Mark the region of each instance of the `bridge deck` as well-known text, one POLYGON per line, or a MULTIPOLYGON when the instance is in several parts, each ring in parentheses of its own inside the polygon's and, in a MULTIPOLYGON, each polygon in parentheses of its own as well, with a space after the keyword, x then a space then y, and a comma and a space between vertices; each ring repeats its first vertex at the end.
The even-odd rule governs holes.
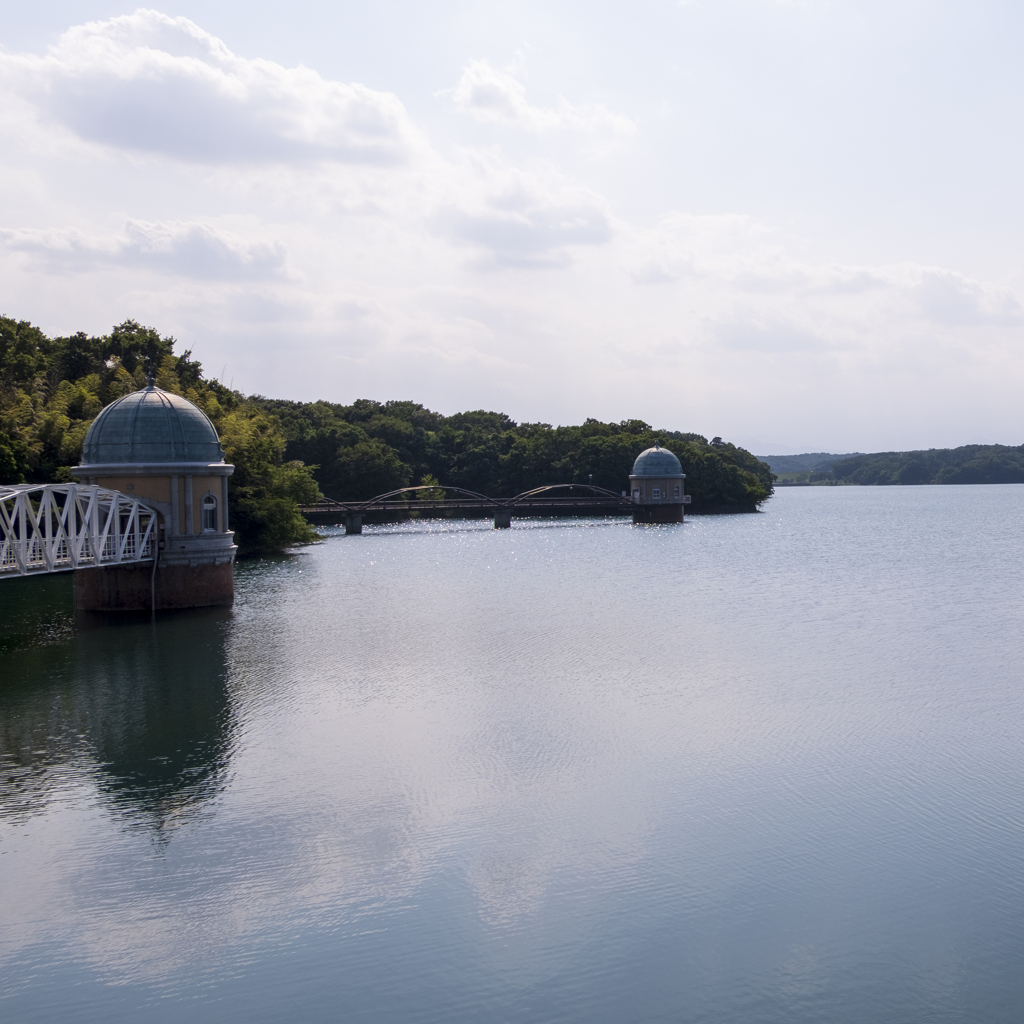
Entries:
MULTIPOLYGON (((343 502, 326 499, 315 505, 305 506, 299 510, 308 517, 338 516, 346 518, 346 528, 358 533, 363 515, 373 513, 396 515, 438 512, 463 512, 495 515, 495 525, 508 527, 511 515, 539 515, 634 514, 639 507, 631 498, 594 484, 553 484, 534 488, 509 498, 494 498, 458 487, 443 485, 423 485, 398 489, 364 501, 343 502), (438 497, 439 492, 453 496, 438 497)), ((677 504, 690 504, 690 496, 685 494, 677 504)))
POLYGON ((621 514, 629 514, 635 506, 627 498, 617 502, 602 498, 580 499, 540 498, 520 501, 513 505, 508 505, 501 501, 464 499, 444 500, 380 501, 368 504, 358 503, 326 502, 311 506, 304 506, 299 509, 304 514, 328 514, 335 513, 343 515, 382 512, 455 511, 460 510, 490 512, 505 510, 524 512, 547 509, 590 511, 597 510, 612 510, 621 514))

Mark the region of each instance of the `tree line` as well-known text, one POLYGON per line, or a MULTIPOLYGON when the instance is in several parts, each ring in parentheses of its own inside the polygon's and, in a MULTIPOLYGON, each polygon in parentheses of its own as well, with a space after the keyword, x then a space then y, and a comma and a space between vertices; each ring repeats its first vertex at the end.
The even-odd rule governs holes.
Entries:
POLYGON ((503 413, 480 410, 445 416, 414 402, 358 400, 348 406, 323 401, 304 403, 258 397, 253 400, 279 422, 287 440, 286 457, 318 468, 313 472, 323 493, 334 500, 363 500, 401 487, 438 482, 504 498, 547 484, 592 483, 617 492, 627 490, 629 474, 637 454, 659 442, 680 457, 695 512, 753 512, 772 492, 771 469, 743 450, 716 437, 710 441, 698 434, 656 429, 639 419, 608 423, 588 418, 581 426, 555 426, 544 423, 518 423, 503 413))
POLYGON ((480 410, 445 416, 412 401, 299 402, 243 395, 206 376, 190 349, 175 356, 175 339, 129 319, 99 338, 82 332, 52 339, 30 323, 0 316, 0 482, 57 482, 70 480, 70 468, 79 462, 87 429, 102 407, 145 385, 150 373, 162 389, 184 396, 208 414, 220 434, 227 461, 236 466, 229 488, 229 512, 243 553, 275 550, 316 537, 297 509, 326 495, 337 500, 361 500, 408 485, 443 483, 501 497, 551 483, 593 483, 615 491, 625 490, 635 455, 658 442, 680 457, 694 512, 753 512, 772 494, 772 471, 748 452, 718 438, 655 428, 639 419, 607 424, 591 418, 578 427, 516 422, 503 413, 480 410))
POLYGON ((241 553, 267 552, 317 538, 298 510, 299 505, 318 501, 320 493, 310 468, 284 458, 286 441, 275 418, 250 399, 207 377, 189 349, 175 357, 175 340, 129 319, 101 338, 80 332, 68 337, 49 338, 30 323, 0 316, 0 483, 42 483, 71 481, 70 468, 79 463, 88 426, 104 406, 145 386, 151 373, 160 388, 187 398, 207 414, 217 428, 228 462, 236 465, 229 487, 229 515, 241 553))
POLYGON ((984 445, 967 445, 952 449, 937 449, 903 452, 888 452, 860 455, 836 462, 828 475, 835 483, 862 485, 971 484, 1024 483, 1024 446, 984 445))

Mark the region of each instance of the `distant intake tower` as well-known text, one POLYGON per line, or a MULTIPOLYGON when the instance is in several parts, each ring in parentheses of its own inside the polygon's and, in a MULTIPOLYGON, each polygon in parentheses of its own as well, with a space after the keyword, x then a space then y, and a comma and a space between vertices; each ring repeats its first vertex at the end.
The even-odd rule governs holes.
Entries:
POLYGON ((679 460, 673 453, 658 445, 641 452, 635 461, 630 479, 632 499, 637 506, 633 514, 633 523, 677 523, 683 521, 684 509, 684 476, 679 460))
POLYGON ((228 477, 235 467, 226 463, 215 426, 202 411, 186 399, 151 386, 126 396, 103 409, 88 429, 81 464, 71 471, 81 481, 135 496, 160 511, 159 552, 154 584, 151 565, 92 568, 76 571, 76 607, 85 610, 149 610, 155 593, 155 608, 165 609, 225 605, 233 603, 233 565, 236 549, 227 519, 228 477))

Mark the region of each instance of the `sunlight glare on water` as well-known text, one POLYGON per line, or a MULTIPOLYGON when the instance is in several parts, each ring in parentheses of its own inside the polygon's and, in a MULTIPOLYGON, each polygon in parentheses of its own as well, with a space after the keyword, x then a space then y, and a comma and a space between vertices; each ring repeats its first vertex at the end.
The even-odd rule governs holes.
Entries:
POLYGON ((1013 1022, 1024 1004, 1024 739, 1021 648, 1024 487, 786 488, 758 516, 693 517, 680 527, 633 527, 621 520, 521 521, 501 532, 480 521, 373 526, 355 538, 330 529, 323 543, 291 555, 239 564, 235 609, 110 622, 72 615, 67 578, 0 581, 0 1018, 12 1021, 126 1021, 579 1022, 1013 1022))

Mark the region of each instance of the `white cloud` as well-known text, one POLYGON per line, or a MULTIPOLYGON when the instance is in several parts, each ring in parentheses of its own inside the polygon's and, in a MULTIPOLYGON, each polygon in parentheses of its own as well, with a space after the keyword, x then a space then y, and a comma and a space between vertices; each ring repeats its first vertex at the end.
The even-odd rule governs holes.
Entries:
POLYGON ((476 60, 465 66, 459 83, 451 95, 459 111, 485 123, 505 123, 530 131, 559 130, 629 134, 635 133, 636 127, 630 119, 599 104, 574 105, 560 96, 556 108, 532 106, 527 100, 525 86, 510 73, 494 68, 487 60, 476 60))
POLYGON ((624 266, 634 284, 655 285, 638 291, 655 310, 654 323, 665 322, 675 316, 687 343, 653 334, 646 349, 683 363, 695 352, 743 355, 747 369, 721 368, 734 381, 762 372, 773 376, 783 356, 789 369, 778 386, 819 373, 891 375, 892 379, 915 370, 922 379, 943 374, 953 363, 977 368, 1007 350, 1008 332, 1024 319, 1021 298, 1011 290, 945 270, 911 263, 871 267, 815 263, 800 259, 764 226, 744 217, 674 214, 647 232, 634 232, 624 245, 624 266), (820 370, 810 371, 812 360, 820 370))
POLYGON ((493 158, 487 159, 477 155, 462 172, 469 186, 460 200, 441 204, 431 222, 436 233, 459 245, 469 245, 483 251, 484 257, 477 265, 483 268, 499 266, 537 268, 564 266, 570 261, 570 247, 604 245, 611 240, 613 233, 610 215, 603 197, 552 174, 543 176, 505 167, 493 158))
MULTIPOLYGON (((568 422, 590 415, 614 419, 630 416, 727 435, 729 430, 843 446, 944 443, 973 417, 994 436, 1016 416, 1013 388, 1024 370, 1018 339, 1024 290, 997 260, 968 269, 916 246, 848 245, 840 230, 828 237, 781 205, 706 187, 690 171, 711 158, 727 180, 745 161, 686 139, 670 150, 658 135, 683 124, 680 113, 619 157, 594 166, 590 149, 635 128, 604 107, 531 103, 520 72, 470 62, 451 96, 465 118, 445 118, 445 146, 433 146, 393 95, 329 80, 308 69, 238 55, 190 21, 143 11, 71 29, 44 56, 0 53, 0 224, 17 226, 0 232, 0 311, 39 322, 47 332, 97 331, 130 316, 175 334, 213 366, 228 364, 241 389, 296 398, 411 397, 444 410, 489 404, 522 419, 568 422), (932 413, 903 415, 908 380, 927 387, 932 413), (845 439, 822 437, 816 424, 840 420, 845 439), (492 148, 481 149, 473 120, 491 124, 492 148), (677 182, 672 192, 657 191, 661 171, 677 182), (780 229, 802 223, 810 238, 780 229)), ((700 95, 679 90, 670 98, 694 125, 704 116, 700 95)))
POLYGON ((829 347, 826 342, 794 324, 778 318, 763 320, 750 317, 727 323, 714 325, 714 336, 726 348, 740 351, 774 353, 815 352, 829 347))
POLYGON ((635 235, 627 262, 627 271, 635 284, 670 284, 689 278, 764 274, 769 266, 773 250, 766 240, 766 229, 748 217, 737 215, 698 215, 675 213, 666 217, 651 230, 635 235))
POLYGON ((0 229, 0 241, 10 249, 31 254, 43 268, 53 271, 88 271, 105 266, 146 269, 199 279, 259 279, 282 276, 286 252, 281 242, 251 242, 203 223, 189 222, 152 223, 130 220, 119 235, 92 235, 77 229, 0 229))
POLYGON ((33 104, 41 117, 87 141, 121 149, 161 154, 183 160, 205 162, 328 160, 392 165, 408 158, 417 136, 401 102, 392 94, 378 92, 361 85, 328 81, 307 67, 287 68, 268 60, 242 58, 186 18, 171 18, 156 11, 140 9, 133 14, 71 28, 45 56, 0 53, 0 75, 8 91, 33 104))
MULTIPOLYGON (((677 288, 699 287, 706 296, 716 291, 749 309, 756 295, 763 296, 761 304, 799 302, 804 309, 843 311, 843 315, 884 307, 889 319, 914 320, 947 326, 1008 325, 1019 322, 1024 314, 1020 298, 1009 288, 995 286, 946 269, 911 263, 874 267, 814 263, 798 259, 765 226, 743 216, 696 215, 677 213, 665 218, 651 230, 632 233, 624 266, 634 284, 672 285, 677 288)), ((755 312, 750 325, 761 322, 755 312)))
POLYGON ((958 273, 936 268, 920 270, 917 291, 923 313, 931 320, 948 325, 977 326, 988 324, 1019 324, 1024 313, 1019 299, 1006 289, 987 286, 958 273))

